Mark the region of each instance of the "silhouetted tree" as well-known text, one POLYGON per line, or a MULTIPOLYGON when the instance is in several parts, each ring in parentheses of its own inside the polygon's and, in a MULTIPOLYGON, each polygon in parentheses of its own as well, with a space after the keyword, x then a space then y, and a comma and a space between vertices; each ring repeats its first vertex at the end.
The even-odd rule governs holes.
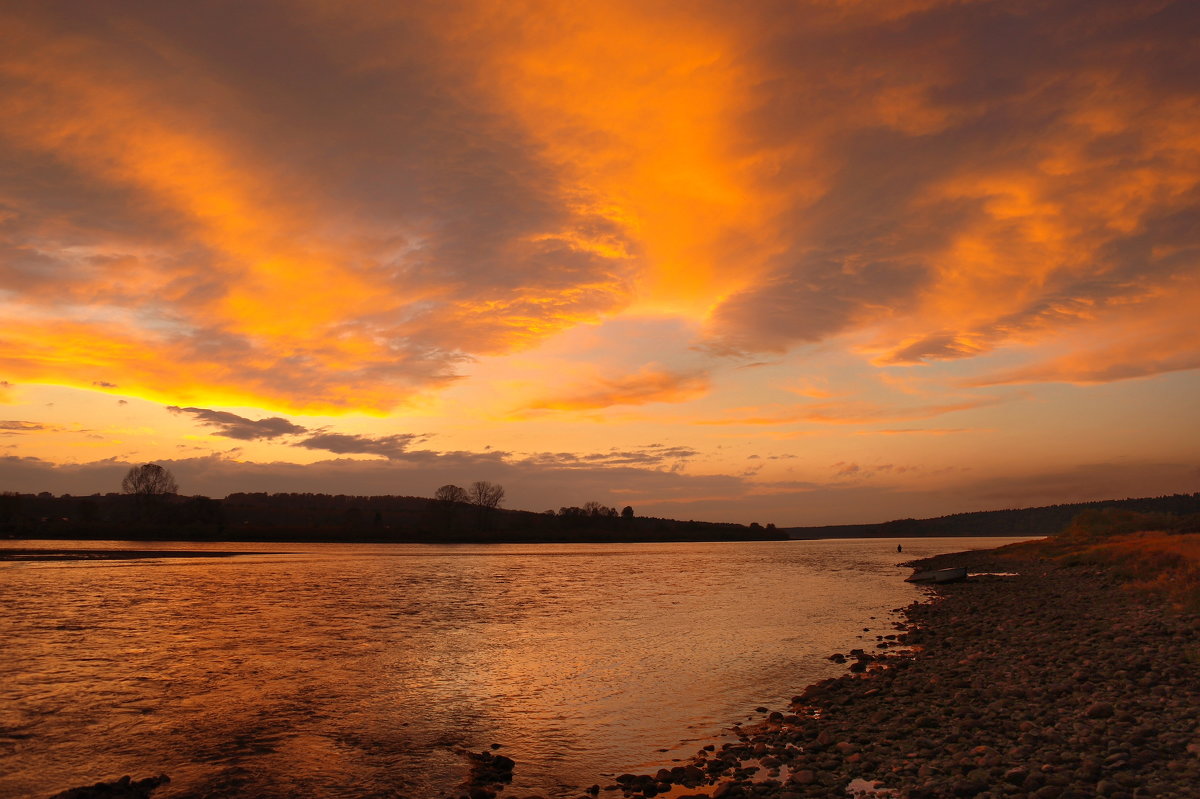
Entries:
POLYGON ((168 470, 157 464, 149 463, 139 466, 131 467, 122 482, 122 492, 133 496, 135 500, 134 512, 138 521, 161 522, 167 513, 160 501, 167 495, 174 495, 178 493, 178 486, 174 478, 168 470))
POLYGON ((502 486, 486 481, 475 481, 467 490, 469 500, 476 508, 478 523, 481 528, 490 527, 494 513, 504 499, 505 492, 502 486))
POLYGON ((432 505, 436 516, 441 518, 443 526, 448 533, 454 526, 454 520, 460 506, 469 502, 470 498, 467 491, 458 485, 448 484, 440 487, 435 491, 432 505))
POLYGON ((153 496, 178 493, 178 486, 172 474, 167 469, 157 464, 149 463, 141 466, 131 467, 122 482, 122 491, 127 494, 132 494, 138 496, 153 496))
POLYGON ((486 481, 477 481, 472 484, 467 492, 471 503, 477 505, 482 509, 491 510, 499 507, 505 497, 505 491, 503 487, 497 484, 486 481))
POLYGON ((630 506, 626 506, 621 510, 621 515, 622 519, 628 522, 633 520, 634 516, 634 509, 630 506))
POLYGON ((615 518, 617 514, 616 510, 605 506, 601 503, 593 501, 585 502, 583 509, 589 517, 596 519, 604 519, 615 518))
POLYGON ((466 490, 456 485, 448 484, 440 487, 434 492, 434 499, 439 502, 448 503, 456 502, 459 503, 466 503, 470 499, 466 490))

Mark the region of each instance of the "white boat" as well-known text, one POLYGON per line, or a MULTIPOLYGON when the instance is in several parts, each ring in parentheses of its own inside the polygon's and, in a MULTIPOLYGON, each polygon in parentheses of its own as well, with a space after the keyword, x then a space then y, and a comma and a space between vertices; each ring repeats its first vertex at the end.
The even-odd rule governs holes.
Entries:
POLYGON ((959 581, 967 578, 967 567, 953 567, 941 569, 920 571, 907 578, 906 582, 934 583, 939 584, 959 581))

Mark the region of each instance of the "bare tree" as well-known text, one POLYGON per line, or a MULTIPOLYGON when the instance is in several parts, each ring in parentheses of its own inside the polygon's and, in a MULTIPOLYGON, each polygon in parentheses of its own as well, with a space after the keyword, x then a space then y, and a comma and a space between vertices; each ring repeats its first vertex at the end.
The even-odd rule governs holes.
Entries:
POLYGON ((467 491, 458 485, 446 484, 437 489, 431 502, 431 508, 436 518, 440 518, 445 529, 448 533, 454 526, 455 518, 463 506, 470 501, 467 491))
POLYGON ((617 516, 615 509, 604 506, 603 504, 595 501, 589 501, 584 504, 583 510, 589 517, 596 518, 612 518, 617 516))
POLYGON ((471 502, 483 509, 489 510, 497 508, 503 501, 505 494, 504 488, 498 484, 485 481, 475 481, 470 487, 467 493, 471 502))
POLYGON ((440 486, 434 493, 434 499, 439 502, 446 503, 465 503, 470 501, 467 491, 461 487, 451 484, 440 486))
POLYGON ((178 486, 172 474, 167 469, 157 464, 149 463, 139 466, 131 467, 122 481, 122 489, 123 493, 146 497, 178 493, 178 486))

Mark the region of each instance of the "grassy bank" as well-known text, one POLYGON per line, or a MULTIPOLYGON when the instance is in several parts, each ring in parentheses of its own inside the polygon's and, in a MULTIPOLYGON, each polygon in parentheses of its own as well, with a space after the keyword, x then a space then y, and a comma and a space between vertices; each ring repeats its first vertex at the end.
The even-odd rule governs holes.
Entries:
POLYGON ((1111 509, 1081 513, 1062 534, 1048 539, 1019 543, 997 550, 997 555, 1025 559, 1036 558, 1047 559, 1065 566, 1086 565, 1097 566, 1124 583, 1126 589, 1163 595, 1180 608, 1200 611, 1200 515, 1181 516, 1140 513, 1111 509))

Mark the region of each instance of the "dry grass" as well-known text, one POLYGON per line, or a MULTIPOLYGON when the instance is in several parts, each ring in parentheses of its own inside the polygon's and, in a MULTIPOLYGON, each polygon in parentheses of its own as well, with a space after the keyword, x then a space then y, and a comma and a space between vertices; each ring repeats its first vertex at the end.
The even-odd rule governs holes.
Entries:
POLYGON ((1126 582, 1130 589, 1167 595, 1175 604, 1200 612, 1200 532, 1193 532, 1196 528, 1196 518, 1106 510, 1083 513, 1062 534, 1046 539, 1016 544, 1002 549, 1000 554, 1010 554, 1016 557, 1038 557, 1058 560, 1067 565, 1090 564, 1100 566, 1126 582))
POLYGON ((1168 535, 1155 531, 1147 531, 1117 537, 1105 542, 1088 546, 1066 558, 1101 565, 1128 582, 1131 588, 1165 593, 1177 602, 1192 607, 1200 607, 1200 534, 1168 535))

